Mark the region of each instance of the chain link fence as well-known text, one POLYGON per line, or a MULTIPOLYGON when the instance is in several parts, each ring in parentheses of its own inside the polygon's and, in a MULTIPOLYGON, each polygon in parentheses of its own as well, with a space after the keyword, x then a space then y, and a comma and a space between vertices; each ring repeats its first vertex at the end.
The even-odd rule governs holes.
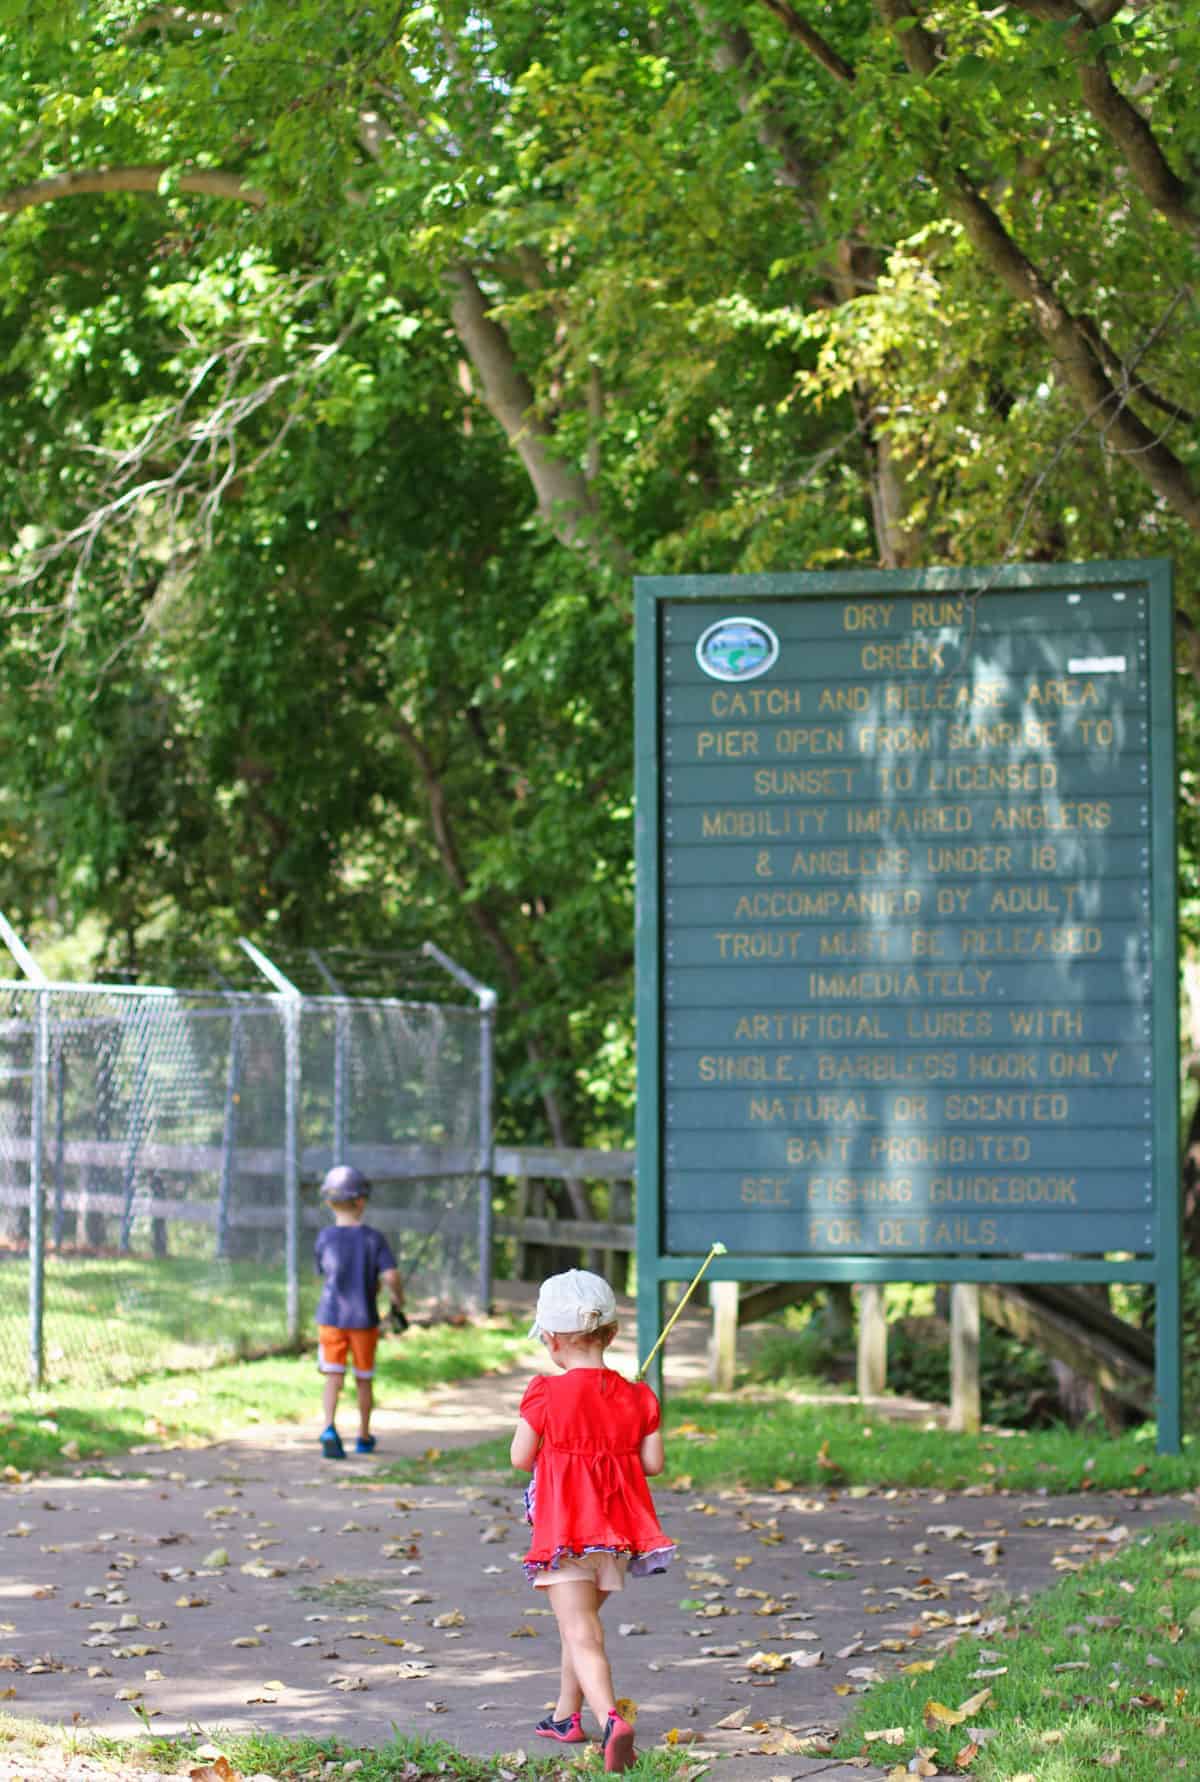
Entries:
POLYGON ((333 1162, 354 1162, 374 1183, 369 1219, 389 1236, 412 1298, 453 1316, 476 1310, 490 1298, 491 1000, 468 1006, 351 995, 172 990, 0 981, 0 1386, 10 1391, 40 1384, 88 1386, 290 1346, 311 1329, 316 1300, 311 1239, 329 1216, 318 1200, 318 1183, 333 1162))

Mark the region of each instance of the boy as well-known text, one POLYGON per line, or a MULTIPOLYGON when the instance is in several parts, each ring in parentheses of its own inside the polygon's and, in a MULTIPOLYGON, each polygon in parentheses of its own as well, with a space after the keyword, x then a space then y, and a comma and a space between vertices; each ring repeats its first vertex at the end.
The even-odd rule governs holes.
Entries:
POLYGON ((333 1214, 335 1223, 320 1230, 315 1242, 316 1269, 324 1283, 316 1314, 320 1349, 319 1369, 325 1376, 323 1399, 325 1426, 320 1441, 325 1458, 345 1458, 345 1449, 334 1423, 349 1353, 353 1363, 360 1421, 355 1450, 361 1454, 373 1452, 376 1439, 370 1434, 373 1394, 374 1361, 379 1332, 376 1296, 380 1283, 388 1291, 394 1313, 401 1314, 405 1294, 392 1251, 381 1232, 362 1222, 371 1185, 355 1167, 341 1164, 327 1172, 320 1193, 333 1214))

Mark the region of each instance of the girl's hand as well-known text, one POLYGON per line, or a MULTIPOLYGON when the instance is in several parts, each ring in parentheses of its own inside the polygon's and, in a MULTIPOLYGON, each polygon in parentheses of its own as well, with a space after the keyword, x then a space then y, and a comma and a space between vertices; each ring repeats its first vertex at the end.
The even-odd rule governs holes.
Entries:
POLYGON ((665 1465, 665 1453, 661 1430, 654 1430, 643 1437, 640 1447, 640 1458, 643 1471, 647 1476, 656 1476, 663 1472, 665 1465))
POLYGON ((532 1471, 538 1450, 541 1444, 541 1437, 524 1418, 519 1418, 510 1449, 510 1459, 513 1467, 525 1471, 532 1471))

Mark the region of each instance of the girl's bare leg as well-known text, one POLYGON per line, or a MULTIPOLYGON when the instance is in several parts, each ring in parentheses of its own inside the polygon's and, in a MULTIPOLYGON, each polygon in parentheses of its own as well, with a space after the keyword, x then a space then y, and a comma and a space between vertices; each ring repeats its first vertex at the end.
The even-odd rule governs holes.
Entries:
MULTIPOLYGON (((562 1639, 560 1688, 553 1715, 556 1720, 562 1720, 580 1711, 583 1705, 584 1693, 574 1668, 566 1640, 562 1639)), ((597 1590, 598 1607, 603 1604, 610 1592, 597 1590)), ((552 1586, 547 1591, 548 1595, 563 1586, 552 1586)))
MULTIPOLYGON (((548 1588, 562 1643, 564 1680, 569 1660, 574 1681, 602 1729, 616 1703, 599 1612, 605 1594, 591 1581, 571 1579, 548 1588)), ((568 1706, 566 1713, 575 1711, 568 1706)))
POLYGON ((326 1372, 323 1377, 323 1411, 326 1427, 333 1425, 338 1401, 341 1392, 344 1375, 339 1372, 326 1372))

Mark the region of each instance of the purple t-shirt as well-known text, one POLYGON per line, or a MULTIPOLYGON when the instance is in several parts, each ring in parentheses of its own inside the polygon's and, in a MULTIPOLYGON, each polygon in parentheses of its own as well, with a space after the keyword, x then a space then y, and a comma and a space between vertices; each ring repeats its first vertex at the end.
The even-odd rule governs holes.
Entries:
POLYGON ((335 1225, 322 1228, 316 1239, 314 1252, 317 1273, 323 1277, 324 1283, 316 1315, 317 1324, 347 1330, 375 1328, 379 1323, 376 1296, 380 1274, 398 1265, 383 1234, 368 1225, 335 1225))

